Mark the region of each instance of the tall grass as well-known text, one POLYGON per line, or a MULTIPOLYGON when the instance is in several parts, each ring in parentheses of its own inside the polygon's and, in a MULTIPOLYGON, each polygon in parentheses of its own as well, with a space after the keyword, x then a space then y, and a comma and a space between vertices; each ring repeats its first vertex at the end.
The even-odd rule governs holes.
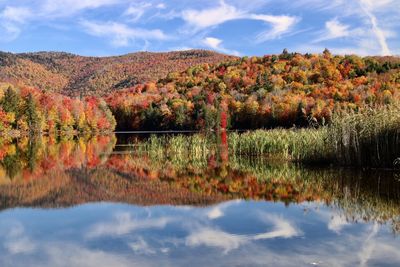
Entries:
POLYGON ((325 162, 339 165, 380 168, 397 168, 400 163, 400 106, 396 105, 366 109, 359 112, 343 112, 335 115, 330 125, 321 127, 317 129, 278 129, 266 131, 262 130, 230 135, 229 140, 230 149, 236 154, 247 155, 271 155, 294 161, 310 163, 318 163, 325 162))
POLYGON ((194 135, 163 135, 159 136, 155 135, 150 136, 150 138, 143 142, 136 143, 136 152, 141 154, 145 153, 155 160, 163 160, 167 159, 172 162, 185 164, 189 164, 191 162, 201 162, 205 160, 215 145, 213 139, 200 134, 196 134, 194 135))
MULTIPOLYGON (((370 108, 357 112, 344 112, 336 114, 329 125, 318 128, 258 130, 241 133, 230 133, 228 137, 228 144, 230 157, 240 156, 260 156, 283 160, 315 164, 327 163, 345 166, 352 166, 378 168, 398 168, 400 164, 400 105, 391 105, 390 106, 370 108)), ((191 159, 206 158, 210 151, 219 150, 215 140, 219 138, 196 134, 198 135, 153 136, 140 145, 139 149, 153 155, 174 157, 179 158, 183 155, 191 159)))
POLYGON ((327 145, 331 146, 335 155, 334 160, 341 165, 351 165, 367 167, 376 167, 391 168, 396 167, 396 161, 400 156, 400 106, 396 105, 392 105, 379 108, 367 109, 358 113, 349 113, 337 114, 328 130, 327 145))
POLYGON ((229 135, 229 145, 230 151, 234 154, 241 155, 258 156, 262 155, 270 157, 301 162, 320 162, 329 161, 332 155, 331 147, 326 146, 327 128, 325 127, 320 129, 284 129, 262 130, 252 131, 241 134, 235 133, 229 135))

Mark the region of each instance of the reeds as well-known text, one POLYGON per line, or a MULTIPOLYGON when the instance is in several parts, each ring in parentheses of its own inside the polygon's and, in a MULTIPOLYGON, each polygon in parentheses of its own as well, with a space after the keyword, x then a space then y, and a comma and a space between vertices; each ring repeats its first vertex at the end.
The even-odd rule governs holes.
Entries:
POLYGON ((327 128, 322 128, 320 129, 284 129, 262 130, 247 132, 242 134, 234 133, 229 136, 229 145, 230 151, 234 154, 253 156, 259 156, 261 155, 286 160, 301 162, 322 162, 327 161, 330 159, 332 152, 326 145, 325 139, 327 135, 327 128))
POLYGON ((394 168, 400 155, 400 107, 397 105, 384 106, 386 107, 366 109, 358 113, 347 113, 337 114, 329 128, 327 137, 328 145, 332 146, 335 155, 334 159, 339 165, 369 167, 394 168))
POLYGON ((144 142, 135 143, 137 153, 144 153, 157 160, 167 159, 171 161, 178 162, 184 160, 185 162, 200 161, 206 159, 212 148, 213 150, 214 143, 212 139, 200 134, 193 135, 160 135, 162 136, 153 135, 144 142))
POLYGON ((230 149, 236 154, 247 155, 266 155, 294 161, 309 163, 330 163, 345 166, 353 166, 377 168, 395 168, 399 165, 400 159, 400 108, 397 104, 383 107, 365 109, 357 113, 353 112, 343 112, 335 115, 330 125, 321 127, 317 129, 281 129, 252 131, 241 134, 233 134, 229 136, 230 149))
MULTIPOLYGON (((275 159, 313 164, 333 164, 338 165, 377 168, 396 168, 400 166, 400 106, 396 105, 365 109, 358 112, 344 112, 338 113, 334 116, 330 125, 317 128, 293 129, 279 129, 250 131, 243 133, 229 133, 228 138, 228 144, 230 156, 260 156, 275 159)), ((159 136, 152 136, 145 142, 140 145, 139 149, 153 155, 164 156, 168 155, 178 158, 183 156, 193 159, 205 158, 212 150, 219 150, 216 142, 219 138, 196 134, 194 135, 159 136)))

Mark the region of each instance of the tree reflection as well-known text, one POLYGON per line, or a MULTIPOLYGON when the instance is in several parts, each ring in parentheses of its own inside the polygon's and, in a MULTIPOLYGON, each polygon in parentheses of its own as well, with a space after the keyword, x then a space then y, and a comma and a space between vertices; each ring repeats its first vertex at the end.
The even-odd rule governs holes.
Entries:
POLYGON ((116 146, 116 136, 106 136, 56 139, 52 137, 25 138, 12 142, 3 142, 0 153, 0 203, 2 209, 20 206, 60 207, 95 201, 113 201, 144 205, 166 204, 183 205, 206 205, 231 199, 247 199, 282 202, 287 205, 309 201, 318 201, 341 211, 349 221, 372 221, 382 223, 391 222, 395 231, 400 231, 400 207, 399 203, 400 191, 400 183, 393 172, 370 172, 333 169, 312 169, 284 162, 275 162, 261 157, 253 158, 229 154, 226 132, 221 132, 211 141, 202 141, 198 136, 188 137, 166 137, 162 140, 151 139, 145 140, 138 139, 133 143, 122 146, 116 146))

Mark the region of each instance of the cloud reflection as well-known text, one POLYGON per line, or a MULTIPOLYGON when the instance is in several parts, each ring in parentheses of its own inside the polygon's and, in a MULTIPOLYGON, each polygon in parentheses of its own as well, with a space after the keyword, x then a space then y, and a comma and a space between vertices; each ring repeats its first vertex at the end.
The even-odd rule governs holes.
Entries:
MULTIPOLYGON (((303 218, 295 215, 302 212, 303 206, 276 209, 266 204, 257 206, 260 212, 247 212, 249 203, 242 202, 233 206, 227 203, 209 208, 200 208, 184 209, 168 206, 143 208, 114 204, 112 210, 124 210, 109 218, 110 207, 97 211, 100 217, 85 213, 80 213, 79 220, 68 229, 60 229, 51 210, 38 217, 33 226, 45 223, 46 227, 32 227, 31 221, 14 220, 12 224, 2 222, 2 213, 0 213, 0 266, 9 267, 52 266, 57 267, 78 266, 98 267, 113 266, 119 267, 132 266, 281 266, 289 267, 308 266, 365 266, 384 263, 399 267, 400 257, 398 250, 399 240, 391 234, 385 226, 377 224, 358 224, 354 227, 340 228, 341 221, 328 229, 326 226, 327 218, 335 218, 337 212, 329 208, 320 207, 323 212, 310 212, 303 218), (220 209, 224 214, 224 220, 215 220, 206 216, 214 208, 220 209), (253 223, 247 228, 238 227, 242 222, 253 223), (332 234, 332 229, 340 229, 341 235, 332 234), (87 233, 87 225, 92 225, 87 233), (95 238, 102 237, 101 241, 95 238)), ((63 210, 65 216, 77 218, 76 208, 63 210)), ((33 211, 22 209, 21 213, 33 211)), ((9 218, 14 214, 8 213, 9 218)))
POLYGON ((4 247, 7 249, 9 253, 13 255, 18 254, 27 254, 32 253, 36 250, 36 245, 29 237, 25 235, 25 230, 22 224, 21 223, 17 223, 11 227, 4 243, 4 247))
POLYGON ((200 246, 208 246, 223 249, 224 254, 226 254, 230 251, 238 248, 242 245, 250 242, 256 240, 261 240, 277 238, 289 238, 297 236, 302 233, 294 227, 290 222, 280 217, 272 215, 263 214, 263 219, 267 222, 272 223, 273 231, 252 235, 240 235, 228 233, 218 229, 214 229, 205 227, 191 233, 186 239, 186 245, 193 247, 200 246))
POLYGON ((132 218, 130 213, 126 212, 122 212, 124 213, 119 213, 114 216, 114 220, 110 222, 103 223, 99 223, 95 225, 88 231, 87 236, 89 238, 93 238, 105 236, 119 236, 128 234, 136 230, 140 230, 152 228, 157 228, 161 229, 165 227, 173 219, 163 217, 159 218, 149 219, 136 219, 132 218))

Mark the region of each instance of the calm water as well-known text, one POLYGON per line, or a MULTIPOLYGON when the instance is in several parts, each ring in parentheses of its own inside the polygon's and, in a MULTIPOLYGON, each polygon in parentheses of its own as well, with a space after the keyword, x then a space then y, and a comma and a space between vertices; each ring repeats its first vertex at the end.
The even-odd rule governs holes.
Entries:
POLYGON ((138 152, 136 147, 125 144, 139 138, 123 136, 117 139, 113 136, 74 140, 56 140, 47 138, 2 143, 0 154, 0 266, 253 266, 400 266, 400 201, 400 175, 389 172, 366 172, 327 168, 315 169, 283 163, 271 163, 264 159, 235 157, 226 151, 213 151, 201 157, 192 157, 185 154, 165 155, 138 152))

